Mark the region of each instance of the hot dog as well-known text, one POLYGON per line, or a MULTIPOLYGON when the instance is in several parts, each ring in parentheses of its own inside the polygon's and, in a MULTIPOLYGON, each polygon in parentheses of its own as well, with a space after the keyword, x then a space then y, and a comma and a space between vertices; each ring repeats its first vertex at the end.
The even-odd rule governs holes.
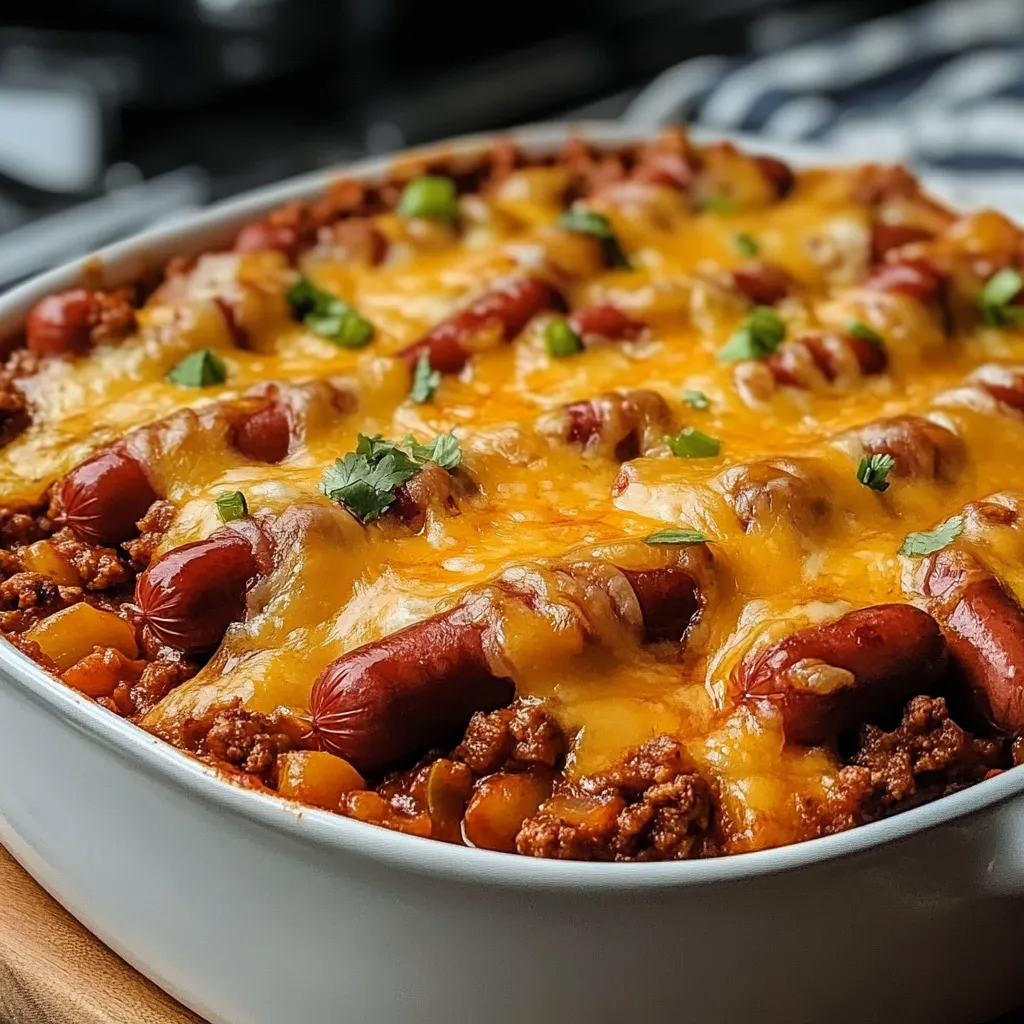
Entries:
POLYGON ((784 298, 790 293, 794 281, 785 269, 775 264, 762 261, 749 261, 732 270, 731 274, 734 287, 756 305, 770 306, 784 298))
MULTIPOLYGON (((360 771, 371 772, 413 757, 459 733, 476 711, 492 711, 511 702, 515 684, 490 650, 501 631, 500 604, 481 614, 487 593, 497 593, 537 614, 539 595, 530 590, 529 576, 505 574, 490 587, 476 588, 466 593, 458 606, 343 655, 325 668, 312 688, 310 707, 314 735, 324 748, 345 758, 360 771)), ((577 588, 576 594, 600 594, 614 606, 626 627, 637 631, 639 640, 681 640, 702 608, 701 568, 710 565, 710 557, 702 548, 685 561, 653 570, 620 570, 607 563, 565 561, 548 568, 577 588), (640 612, 629 612, 634 600, 640 612)), ((594 630, 585 607, 573 602, 558 605, 561 614, 570 616, 588 636, 594 630)))
POLYGON ((888 365, 888 358, 882 345, 849 334, 809 333, 784 344, 764 360, 776 383, 810 390, 821 376, 827 383, 833 383, 842 375, 849 377, 857 375, 871 376, 883 373, 888 365))
POLYGON ((963 551, 947 548, 926 557, 915 576, 912 590, 942 625, 956 670, 955 678, 967 703, 979 720, 1011 735, 1024 731, 1024 610, 1006 587, 973 556, 963 551))
POLYGON ((72 289, 48 296, 40 301, 29 313, 25 328, 27 346, 35 354, 41 356, 68 356, 85 354, 93 345, 120 341, 135 327, 135 313, 127 292, 111 292, 81 289, 72 289))
POLYGON ((732 509, 746 532, 771 529, 781 523, 790 524, 800 532, 807 532, 830 517, 832 505, 827 485, 810 462, 780 459, 747 463, 731 467, 714 478, 711 483, 732 509))
POLYGON ((847 446, 853 455, 888 454, 896 461, 892 469, 893 476, 950 482, 958 476, 966 461, 966 447, 962 439, 950 429, 925 417, 909 415, 876 420, 837 437, 838 444, 847 446))
POLYGON ((735 669, 731 679, 733 700, 754 699, 767 701, 780 712, 787 740, 805 744, 821 744, 902 704, 909 696, 928 691, 939 679, 946 665, 946 645, 938 625, 930 615, 911 605, 891 604, 859 609, 823 625, 809 627, 780 640, 767 649, 747 656, 735 669))
POLYGON ((632 318, 610 303, 575 310, 568 318, 571 327, 585 341, 616 340, 633 340, 641 336, 646 329, 646 325, 632 318))
POLYGON ((496 287, 469 305, 466 309, 437 325, 421 338, 397 354, 411 366, 415 366, 422 352, 428 353, 432 369, 441 373, 452 374, 460 372, 473 353, 473 337, 493 332, 502 341, 509 341, 521 331, 535 314, 544 310, 562 310, 565 301, 551 284, 539 277, 523 277, 496 287))
POLYGON ((570 403, 555 413, 541 418, 537 426, 543 433, 590 451, 605 453, 621 462, 635 458, 662 443, 665 434, 671 430, 671 413, 665 400, 656 392, 645 389, 602 395, 592 399, 570 403))

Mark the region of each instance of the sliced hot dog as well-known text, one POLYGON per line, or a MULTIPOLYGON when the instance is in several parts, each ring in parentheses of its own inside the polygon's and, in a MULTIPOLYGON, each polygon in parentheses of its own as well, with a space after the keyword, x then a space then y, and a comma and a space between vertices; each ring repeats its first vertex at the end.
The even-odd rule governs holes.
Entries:
POLYGON ((575 311, 568 317, 570 325, 577 334, 585 340, 633 340, 641 336, 646 329, 646 325, 632 318, 613 305, 605 304, 582 308, 575 311))
POLYGON ((732 673, 733 699, 754 698, 770 702, 781 714, 787 739, 798 743, 817 744, 834 740, 837 736, 900 705, 912 695, 926 692, 936 684, 946 666, 946 645, 937 623, 930 615, 911 605, 891 604, 869 607, 848 613, 834 621, 800 630, 762 651, 747 656, 732 673))
POLYGON ((887 353, 881 345, 852 335, 810 333, 785 343, 765 361, 777 384, 808 389, 814 385, 815 371, 829 383, 835 382, 844 369, 867 376, 883 373, 888 365, 887 353))
POLYGON ((918 572, 916 587, 930 611, 942 625, 956 670, 955 679, 962 686, 963 694, 978 719, 1013 735, 1024 730, 1024 610, 1003 584, 971 555, 963 551, 946 548, 928 557, 918 572))
POLYGON ((492 289, 461 312, 437 325, 419 340, 397 354, 411 366, 415 366, 422 352, 428 352, 432 369, 442 373, 453 374, 461 371, 473 353, 472 337, 491 331, 495 332, 501 341, 509 341, 517 335, 534 315, 543 310, 559 310, 564 308, 564 300, 552 285, 539 277, 523 277, 492 289))
POLYGON ((878 420, 854 429, 836 440, 851 442, 857 455, 889 454, 895 461, 892 471, 893 476, 950 482, 958 476, 966 461, 966 446, 959 436, 940 424, 921 416, 906 415, 878 420))
POLYGON ((665 400, 656 392, 646 389, 609 393, 592 399, 570 403, 553 416, 545 416, 539 426, 544 433, 589 450, 605 451, 620 462, 635 458, 662 442, 665 434, 671 430, 671 413, 665 400))
POLYGON ((136 523, 158 497, 141 462, 121 443, 100 452, 81 463, 66 475, 60 487, 60 496, 67 524, 81 541, 102 546, 115 546, 137 534, 136 523))
POLYGON ((45 297, 29 312, 25 327, 27 347, 38 356, 64 356, 85 354, 94 344, 120 341, 135 327, 135 313, 126 292, 109 292, 72 289, 45 297))
MULTIPOLYGON (((325 748, 345 759, 366 774, 414 757, 458 734, 476 711, 490 711, 510 703, 514 694, 514 681, 495 670, 486 650, 485 631, 494 629, 494 623, 475 620, 471 608, 480 591, 468 591, 460 605, 346 654, 329 664, 313 685, 310 706, 314 734, 325 748)), ((583 574, 589 587, 613 588, 615 579, 626 579, 641 610, 644 640, 681 640, 703 604, 694 569, 681 565, 648 570, 590 571, 572 562, 557 570, 573 577, 583 574)), ((508 596, 530 607, 531 596, 520 579, 514 587, 498 583, 508 596)))

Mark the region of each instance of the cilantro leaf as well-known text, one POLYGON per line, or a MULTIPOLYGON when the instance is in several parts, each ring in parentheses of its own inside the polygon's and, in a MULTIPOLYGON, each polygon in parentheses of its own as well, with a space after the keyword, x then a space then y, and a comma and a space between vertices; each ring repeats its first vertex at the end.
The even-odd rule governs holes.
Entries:
POLYGON ((706 395, 702 391, 693 389, 686 389, 683 394, 683 401, 692 408, 699 410, 705 410, 709 408, 710 401, 706 395))
POLYGON ((629 270, 633 268, 620 243, 608 218, 602 214, 592 211, 580 206, 574 206, 563 214, 558 223, 563 229, 582 234, 587 234, 601 242, 606 262, 609 266, 629 270))
POLYGON ((992 276, 985 284, 978 298, 979 309, 984 323, 990 326, 1019 325, 1024 322, 1024 306, 1014 305, 1013 301, 1024 288, 1024 279, 1019 271, 1013 268, 1004 268, 992 276))
POLYGON ((655 545, 688 545, 708 542, 708 537, 696 531, 673 529, 661 529, 645 537, 644 541, 648 544, 655 545))
POLYGON ((743 232, 734 233, 732 240, 735 248, 741 255, 748 257, 753 257, 758 255, 760 251, 760 245, 749 233, 743 232))
POLYGON ((450 470, 460 465, 462 458, 460 443, 454 434, 440 434, 429 444, 411 444, 411 449, 413 456, 423 462, 432 461, 443 469, 450 470))
POLYGON ((892 455, 885 453, 875 453, 861 458, 856 473, 858 481, 871 489, 882 492, 888 489, 890 485, 886 478, 895 465, 895 460, 892 455))
POLYGON ((762 358, 775 352, 783 342, 786 332, 786 325, 777 312, 769 307, 755 307, 738 330, 732 336, 725 346, 717 354, 718 360, 724 362, 762 358))
POLYGON ((666 436, 665 440, 673 454, 679 457, 690 458, 705 458, 717 456, 721 448, 721 440, 690 427, 682 429, 677 435, 666 436))
POLYGON ((899 550, 899 554, 907 556, 926 556, 945 548, 955 540, 962 532, 964 525, 963 517, 955 514, 932 531, 913 532, 907 535, 899 550))
POLYGON ((413 379, 409 397, 414 403, 422 403, 429 402, 434 396, 441 382, 441 373, 431 369, 429 353, 425 350, 420 353, 414 370, 413 379))
POLYGON ((345 301, 320 288, 303 275, 287 291, 286 298, 297 318, 312 332, 345 348, 362 348, 371 341, 374 333, 374 326, 345 301))
POLYGON ((882 336, 867 324, 857 318, 850 318, 845 325, 845 330, 848 335, 880 346, 884 345, 884 340, 882 336))
POLYGON ((189 355, 170 370, 166 376, 166 380, 183 387, 205 387, 224 383, 227 376, 227 368, 222 358, 210 348, 204 348, 189 355))
POLYGON ((718 215, 728 215, 734 213, 738 208, 738 204, 735 198, 726 194, 719 194, 708 197, 703 203, 701 207, 701 211, 718 215))

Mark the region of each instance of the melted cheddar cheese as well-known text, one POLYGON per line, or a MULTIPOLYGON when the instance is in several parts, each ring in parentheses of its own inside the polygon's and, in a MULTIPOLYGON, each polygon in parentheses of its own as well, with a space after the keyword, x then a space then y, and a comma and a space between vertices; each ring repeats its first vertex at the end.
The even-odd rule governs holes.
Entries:
MULTIPOLYGON (((390 245, 376 267, 314 245, 292 266, 279 251, 207 254, 148 298, 132 337, 75 360, 50 360, 24 384, 34 414, 30 427, 0 452, 0 502, 31 505, 78 462, 127 432, 176 412, 236 399, 258 383, 332 379, 356 397, 351 410, 310 418, 301 441, 280 464, 256 463, 200 431, 184 429, 151 443, 146 460, 158 490, 176 509, 156 556, 219 528, 215 499, 226 491, 243 491, 252 515, 279 515, 301 506, 295 537, 205 666, 146 715, 144 727, 173 738, 181 724, 237 696, 252 711, 307 711, 312 682, 333 659, 436 612, 510 566, 640 539, 667 527, 706 535, 718 581, 684 649, 670 653, 623 636, 588 646, 535 616, 510 617, 505 638, 518 696, 541 698, 573 739, 566 771, 572 778, 604 770, 646 739, 665 733, 681 739, 698 769, 713 779, 730 851, 772 845, 803 836, 801 809, 833 787, 841 762, 829 747, 788 744, 772 710, 728 701, 729 675, 743 656, 805 626, 863 606, 908 600, 902 588, 914 561, 898 553, 907 533, 931 530, 971 501, 1018 489, 1024 460, 1024 417, 979 401, 964 381, 981 363, 1024 361, 1024 333, 956 316, 952 333, 942 315, 913 295, 869 287, 873 206, 858 195, 859 170, 806 170, 785 198, 767 197, 753 167, 711 148, 704 161, 723 160, 734 203, 705 207, 677 189, 649 184, 598 191, 586 204, 610 220, 632 269, 593 267, 558 222, 565 208, 566 171, 559 165, 521 168, 484 193, 462 196, 460 229, 383 213, 373 220, 390 245), (547 353, 544 331, 553 314, 540 313, 508 344, 483 336, 463 372, 445 377, 428 403, 410 400, 411 372, 395 354, 498 282, 526 272, 549 277, 572 309, 611 303, 647 327, 640 339, 593 344, 565 359, 547 353), (318 489, 324 471, 366 435, 424 440, 448 431, 459 437, 465 472, 477 488, 451 515, 430 511, 420 532, 359 521, 318 489), (717 355, 750 314, 750 302, 731 285, 730 271, 751 260, 738 238, 755 240, 758 260, 785 269, 793 283, 775 307, 790 340, 812 331, 841 332, 855 319, 880 336, 889 363, 884 373, 812 374, 808 387, 780 386, 759 360, 723 362, 717 355), (655 390, 669 406, 673 433, 689 426, 721 441, 718 455, 678 458, 664 443, 627 462, 553 437, 537 426, 567 403, 637 388, 655 390), (876 419, 912 414, 930 418, 963 439, 964 464, 947 478, 890 476, 884 493, 858 482, 859 450, 846 433, 876 419), (375 327, 374 341, 358 351, 340 348, 298 323, 284 295, 299 271, 321 289, 344 299, 375 327), (799 493, 777 492, 770 515, 744 522, 727 499, 729 469, 779 459, 824 498, 824 511, 809 513, 799 493), (224 385, 179 387, 165 376, 183 357, 205 346, 220 354, 228 370, 224 385), (216 299, 238 291, 249 347, 239 347, 216 299), (706 409, 686 403, 692 390, 707 396, 706 409)), ((1013 591, 1024 596, 1024 550, 1018 533, 968 525, 959 543, 979 550, 1013 591)), ((1006 224, 992 213, 941 224, 936 239, 915 244, 922 253, 985 255, 1006 224)))

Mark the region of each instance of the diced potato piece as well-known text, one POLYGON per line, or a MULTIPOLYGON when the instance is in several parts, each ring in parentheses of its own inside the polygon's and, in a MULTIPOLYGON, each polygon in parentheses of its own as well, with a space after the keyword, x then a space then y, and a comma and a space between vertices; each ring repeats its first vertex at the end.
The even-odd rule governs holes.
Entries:
POLYGON ((106 697, 110 696, 121 682, 134 682, 138 680, 146 663, 130 659, 113 647, 94 651, 61 674, 61 679, 69 686, 93 698, 106 697))
POLYGON ((48 576, 60 586, 79 586, 82 581, 76 570, 60 553, 52 542, 47 540, 40 540, 28 546, 22 554, 22 560, 26 570, 48 576))
POLYGON ((138 658, 138 650, 133 628, 124 620, 111 612, 99 610, 83 602, 63 610, 45 619, 26 632, 26 637, 38 643, 43 652, 53 660, 61 671, 68 669, 98 647, 113 647, 130 659, 138 658))
POLYGON ((330 810, 337 810, 343 795, 351 791, 365 789, 366 785, 361 775, 345 760, 329 753, 318 751, 294 751, 281 754, 278 759, 278 793, 283 797, 330 810))
POLYGON ((475 847, 514 853, 516 837, 526 819, 535 813, 550 794, 551 781, 548 777, 526 773, 499 773, 483 779, 478 783, 466 811, 464 825, 466 836, 475 847))

